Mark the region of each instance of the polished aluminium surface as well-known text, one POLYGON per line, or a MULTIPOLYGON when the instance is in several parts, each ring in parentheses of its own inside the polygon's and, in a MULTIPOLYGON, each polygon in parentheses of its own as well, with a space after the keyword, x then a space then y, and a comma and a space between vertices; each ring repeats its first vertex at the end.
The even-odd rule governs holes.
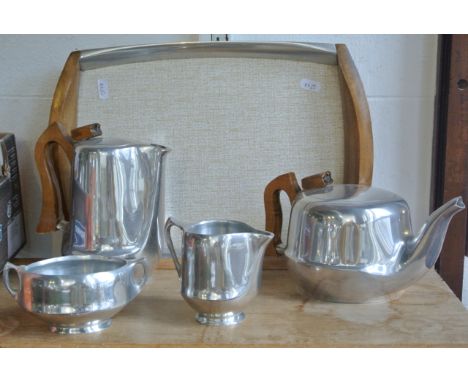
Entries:
POLYGON ((355 185, 331 185, 324 188, 301 192, 296 199, 291 212, 287 245, 281 249, 288 258, 288 265, 291 273, 298 283, 303 292, 317 298, 338 302, 361 303, 396 297, 400 291, 413 283, 435 264, 441 250, 449 222, 454 215, 465 208, 461 197, 452 199, 433 213, 416 236, 413 232, 410 219, 410 211, 406 202, 396 194, 378 188, 355 185))
POLYGON ((63 254, 91 254, 111 256, 120 256, 127 259, 143 257, 152 263, 160 257, 163 247, 164 201, 164 157, 169 150, 165 147, 152 144, 135 144, 114 140, 92 139, 75 145, 75 154, 73 163, 72 214, 71 222, 67 225, 63 245, 63 254))
POLYGON ((137 296, 147 281, 148 270, 144 261, 131 261, 94 255, 84 255, 53 258, 33 263, 27 266, 16 266, 10 263, 6 264, 3 274, 4 286, 22 308, 47 322, 52 332, 63 334, 91 333, 105 329, 111 325, 111 318, 137 296), (12 271, 17 272, 18 284, 16 288, 12 287, 10 277, 12 271))
POLYGON ((278 42, 265 43, 261 42, 181 42, 183 43, 138 45, 86 50, 81 51, 80 62, 80 70, 85 71, 110 66, 167 59, 215 58, 256 58, 279 59, 312 62, 331 65, 337 65, 335 45, 318 43, 278 42))
POLYGON ((197 311, 196 319, 200 324, 217 325, 233 325, 242 321, 245 316, 242 310, 256 295, 261 282, 261 269, 263 256, 267 245, 274 238, 272 233, 256 230, 244 223, 230 220, 214 220, 204 221, 189 226, 178 223, 169 217, 165 224, 166 241, 175 264, 181 283, 181 294, 190 306, 197 311), (171 229, 174 225, 183 231, 181 260, 178 259, 171 237, 171 229))

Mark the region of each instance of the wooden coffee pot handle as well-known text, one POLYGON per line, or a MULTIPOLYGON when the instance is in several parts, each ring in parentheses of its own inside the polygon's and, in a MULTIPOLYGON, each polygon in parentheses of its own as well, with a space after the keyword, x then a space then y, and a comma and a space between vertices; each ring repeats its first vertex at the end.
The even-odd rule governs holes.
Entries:
POLYGON ((54 144, 59 145, 62 149, 70 162, 72 161, 74 149, 72 143, 67 140, 62 132, 61 126, 57 123, 53 123, 43 132, 36 142, 35 151, 35 161, 40 177, 42 192, 42 207, 38 225, 35 230, 39 233, 45 233, 57 230, 57 224, 59 223, 61 211, 61 197, 59 181, 55 172, 55 168, 52 162, 52 155, 51 150, 54 144))
MULTIPOLYGON (((39 222, 35 230, 39 233, 46 233, 56 231, 62 215, 64 215, 64 210, 62 207, 62 192, 54 164, 52 158, 52 147, 56 145, 60 146, 64 152, 68 160, 72 163, 74 152, 74 148, 71 139, 67 139, 63 132, 63 127, 58 123, 53 123, 43 132, 36 142, 35 151, 35 161, 39 173, 42 191, 42 207, 39 222)), ((102 134, 99 123, 92 124, 77 128, 72 130, 71 134, 75 141, 88 139, 102 134)), ((64 216, 64 220, 68 220, 69 216, 64 216)))

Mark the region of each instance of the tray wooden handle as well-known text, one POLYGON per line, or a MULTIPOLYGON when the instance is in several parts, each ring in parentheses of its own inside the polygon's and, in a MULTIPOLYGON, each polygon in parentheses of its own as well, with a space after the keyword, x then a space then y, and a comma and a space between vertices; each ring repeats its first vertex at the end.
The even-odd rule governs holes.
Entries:
POLYGON ((39 233, 47 233, 57 230, 57 225, 63 212, 61 208, 61 194, 60 187, 51 157, 51 146, 56 145, 61 147, 69 161, 72 161, 74 151, 73 146, 65 137, 59 124, 54 122, 43 132, 36 143, 35 150, 35 161, 40 177, 42 192, 42 207, 38 225, 35 230, 39 233))
MULTIPOLYGON (((296 197, 302 191, 297 181, 295 173, 291 172, 279 176, 271 181, 265 188, 264 196, 265 214, 266 220, 265 229, 273 233, 275 236, 266 251, 266 256, 272 256, 279 255, 276 250, 277 246, 282 243, 281 236, 283 217, 280 199, 280 192, 285 191, 292 205, 296 197)), ((333 182, 330 171, 326 171, 321 173, 306 177, 301 180, 303 190, 325 187, 333 182)))

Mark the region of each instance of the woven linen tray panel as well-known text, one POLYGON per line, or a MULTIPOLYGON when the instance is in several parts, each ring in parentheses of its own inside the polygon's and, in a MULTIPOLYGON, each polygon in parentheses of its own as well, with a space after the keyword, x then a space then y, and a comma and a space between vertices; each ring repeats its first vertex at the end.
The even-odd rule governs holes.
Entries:
MULTIPOLYGON (((96 122, 102 123, 103 135, 169 146, 172 150, 166 157, 166 215, 190 223, 213 218, 241 220, 259 229, 264 228, 263 192, 267 183, 279 175, 293 170, 299 178, 329 169, 338 183, 343 179, 344 157, 344 145, 342 111, 337 66, 286 60, 243 58, 193 58, 156 61, 108 67, 82 72, 78 108, 78 126, 96 122), (100 99, 98 91, 98 80, 106 80, 108 85, 107 99, 100 99), (319 82, 319 90, 306 90, 300 85, 303 79, 319 82)), ((289 216, 289 205, 281 195, 285 216, 289 216)), ((287 234, 287 228, 283 227, 283 235, 287 234)))

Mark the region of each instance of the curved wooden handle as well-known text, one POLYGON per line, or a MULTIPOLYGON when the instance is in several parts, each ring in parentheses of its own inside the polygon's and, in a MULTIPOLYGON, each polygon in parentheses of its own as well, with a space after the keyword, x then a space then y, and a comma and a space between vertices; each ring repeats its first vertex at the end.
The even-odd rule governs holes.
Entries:
POLYGON ((45 233, 57 230, 57 225, 60 219, 61 196, 60 187, 54 168, 50 158, 50 149, 53 144, 57 144, 62 148, 70 162, 72 161, 74 149, 72 144, 65 139, 59 124, 53 122, 39 137, 35 147, 35 160, 40 178, 42 190, 42 208, 40 218, 36 230, 39 233, 45 233))
POLYGON ((309 190, 317 188, 322 188, 333 183, 333 181, 332 176, 330 171, 327 171, 307 177, 306 177, 301 180, 302 189, 305 190, 309 190))
POLYGON ((272 241, 269 245, 266 251, 266 256, 273 256, 277 255, 276 248, 281 242, 281 234, 283 218, 280 200, 280 191, 285 191, 291 203, 294 201, 297 195, 301 190, 296 177, 295 173, 291 172, 279 176, 271 181, 265 188, 264 195, 265 217, 266 217, 265 230, 271 232, 275 235, 272 241))
POLYGON ((336 44, 338 71, 341 93, 345 139, 344 154, 345 154, 344 165, 344 184, 352 184, 371 185, 373 173, 373 142, 371 118, 368 103, 363 84, 361 80, 357 69, 345 44, 336 44))

